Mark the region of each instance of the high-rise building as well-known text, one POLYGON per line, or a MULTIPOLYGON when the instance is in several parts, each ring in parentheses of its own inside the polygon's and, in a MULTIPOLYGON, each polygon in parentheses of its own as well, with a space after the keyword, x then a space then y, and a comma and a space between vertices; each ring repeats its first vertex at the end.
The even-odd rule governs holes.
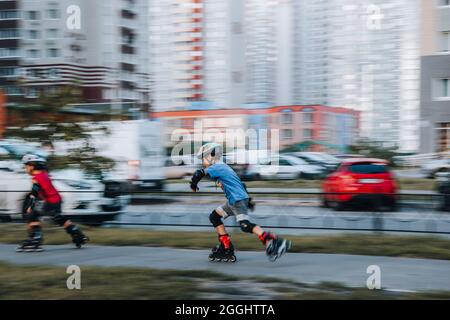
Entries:
POLYGON ((242 0, 231 0, 227 1, 213 0, 150 0, 149 15, 150 24, 149 29, 152 82, 153 104, 154 110, 159 111, 190 108, 199 105, 209 107, 222 107, 227 108, 239 106, 245 102, 245 71, 244 50, 243 11, 244 5, 242 0))
MULTIPOLYGON (((24 0, 20 1, 7 1, 15 4, 18 20, 14 23, 15 29, 0 29, 4 33, 17 33, 15 42, 21 57, 15 61, 15 67, 21 69, 17 75, 13 92, 2 86, 10 97, 12 92, 27 99, 36 98, 40 92, 57 90, 60 86, 72 85, 79 86, 82 90, 84 103, 117 102, 149 103, 148 39, 146 35, 148 20, 146 16, 148 5, 147 0, 113 0, 108 2, 99 0, 72 0, 50 1, 24 0)), ((1 10, 0 20, 11 14, 6 10, 1 10)), ((5 5, 6 1, 1 1, 0 6, 5 5)))
POLYGON ((0 86, 6 95, 14 96, 20 94, 20 91, 17 86, 17 81, 19 74, 19 63, 22 53, 20 46, 20 25, 21 13, 19 9, 19 1, 0 1, 0 86))
POLYGON ((422 22, 421 34, 422 38, 421 55, 421 90, 420 113, 420 153, 446 152, 450 151, 450 0, 446 0, 430 1, 422 0, 422 22))
POLYGON ((420 52, 420 0, 364 0, 356 2, 348 0, 323 1, 319 0, 295 0, 295 37, 296 41, 294 51, 295 70, 294 81, 296 103, 320 103, 333 106, 344 106, 354 108, 361 111, 361 136, 383 142, 387 146, 397 145, 403 151, 413 151, 418 149, 418 135, 420 52))
POLYGON ((227 1, 213 0, 150 0, 150 46, 153 83, 152 88, 154 109, 158 111, 177 109, 183 109, 200 106, 212 108, 237 108, 247 103, 262 103, 272 105, 290 105, 292 101, 292 22, 292 0, 231 0, 227 1))

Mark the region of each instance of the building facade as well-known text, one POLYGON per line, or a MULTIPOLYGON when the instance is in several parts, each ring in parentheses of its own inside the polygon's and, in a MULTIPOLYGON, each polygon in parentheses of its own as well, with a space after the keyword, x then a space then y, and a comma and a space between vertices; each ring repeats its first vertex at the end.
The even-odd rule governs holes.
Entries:
MULTIPOLYGON (((8 6, 14 9, 17 17, 13 30, 17 37, 14 43, 18 49, 18 57, 14 62, 16 70, 15 81, 10 87, 2 86, 10 101, 14 101, 11 96, 27 99, 34 99, 42 92, 53 92, 62 86, 74 85, 82 89, 84 103, 117 102, 128 102, 149 103, 149 90, 150 82, 148 66, 148 39, 146 33, 148 21, 146 14, 149 4, 144 0, 114 0, 106 2, 100 0, 48 1, 21 0, 23 1, 1 1, 0 6, 0 27, 6 23, 2 18, 13 14, 5 7, 8 2, 15 3, 8 6)), ((1 29, 5 34, 7 29, 1 29)))
POLYGON ((296 0, 294 6, 295 18, 294 36, 296 40, 294 50, 295 72, 294 77, 295 103, 320 103, 332 106, 345 106, 361 111, 361 136, 383 142, 387 146, 397 145, 401 150, 408 151, 418 150, 418 140, 420 51, 420 2, 416 0, 394 0, 390 1, 378 0, 364 0, 360 1, 342 0, 329 1, 315 0, 296 0))
POLYGON ((450 151, 450 1, 444 0, 439 0, 436 2, 423 1, 422 55, 421 60, 421 103, 420 116, 421 120, 420 131, 420 152, 425 153, 446 152, 450 151))
POLYGON ((151 115, 163 123, 165 142, 168 146, 176 144, 179 136, 177 130, 188 133, 191 139, 213 140, 219 136, 244 142, 247 129, 264 130, 269 138, 274 134, 279 137, 278 144, 280 149, 295 144, 306 142, 313 142, 312 150, 318 151, 341 152, 350 145, 356 142, 359 136, 359 112, 345 108, 331 107, 320 105, 311 105, 303 106, 296 105, 292 106, 284 106, 270 107, 203 110, 184 110, 176 111, 156 112, 151 115), (276 130, 275 134, 272 130, 276 130))

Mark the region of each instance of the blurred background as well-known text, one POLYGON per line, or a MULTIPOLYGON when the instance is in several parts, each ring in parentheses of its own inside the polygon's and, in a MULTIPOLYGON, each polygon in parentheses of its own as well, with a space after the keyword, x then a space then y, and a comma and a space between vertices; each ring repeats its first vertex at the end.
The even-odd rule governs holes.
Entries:
MULTIPOLYGON (((213 182, 202 181, 198 195, 190 193, 188 181, 200 164, 194 155, 203 142, 217 141, 225 146, 224 160, 232 166, 244 181, 258 205, 253 215, 254 222, 291 235, 370 232, 396 234, 414 233, 449 236, 450 232, 450 95, 450 0, 117 0, 0 0, 0 222, 22 221, 21 204, 31 185, 20 161, 23 155, 31 152, 47 159, 52 177, 64 198, 64 214, 76 221, 93 226, 193 231, 210 230, 209 213, 224 197, 213 182)), ((430 240, 429 248, 417 256, 448 259, 448 248, 433 255, 438 245, 430 240)), ((406 256, 420 249, 415 239, 399 245, 406 256)), ((344 238, 353 245, 361 243, 359 238, 344 238)), ((342 248, 334 245, 326 252, 341 252, 342 248)), ((237 227, 233 221, 226 221, 230 228, 237 227)), ((371 254, 385 254, 389 250, 375 251, 371 254)))
MULTIPOLYGON (((270 188, 276 186, 275 180, 292 180, 289 184, 300 192, 368 192, 397 194, 400 189, 421 191, 432 198, 434 207, 447 208, 445 195, 450 161, 447 157, 450 146, 450 4, 448 0, 414 0, 370 1, 254 0, 244 1, 188 0, 40 1, 0 1, 0 155, 4 174, 14 180, 24 173, 19 160, 25 153, 37 153, 48 160, 53 174, 74 188, 89 188, 89 181, 100 184, 107 198, 115 198, 137 191, 187 191, 186 184, 178 184, 176 180, 188 178, 198 166, 193 155, 201 143, 215 140, 226 145, 225 158, 252 187, 270 188), (258 133, 256 147, 249 144, 248 130, 258 133), (440 178, 437 183, 426 178, 440 178), (215 134, 204 135, 211 129, 215 134)), ((10 209, 12 198, 3 193, 2 205, 10 209)), ((102 209, 114 210, 122 207, 114 201, 102 209)), ((79 199, 75 208, 86 208, 88 202, 79 199)), ((325 206, 342 202, 324 197, 325 206)), ((390 197, 391 209, 396 209, 397 201, 390 197)))

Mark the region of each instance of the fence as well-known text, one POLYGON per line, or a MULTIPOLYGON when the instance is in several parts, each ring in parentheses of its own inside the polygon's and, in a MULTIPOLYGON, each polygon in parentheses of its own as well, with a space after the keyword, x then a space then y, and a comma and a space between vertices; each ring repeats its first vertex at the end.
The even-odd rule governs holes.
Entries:
MULTIPOLYGON (((281 229, 291 233, 307 230, 314 232, 320 231, 353 232, 390 232, 409 233, 450 234, 450 214, 439 210, 446 195, 432 193, 370 194, 357 193, 361 201, 353 203, 353 207, 333 209, 323 207, 324 199, 332 200, 338 197, 356 195, 351 193, 288 192, 290 191, 274 192, 259 191, 250 193, 257 203, 255 212, 250 212, 252 220, 263 227, 273 229, 281 229), (390 207, 391 203, 384 199, 396 199, 397 207, 394 212, 390 207)), ((182 228, 186 229, 211 228, 208 217, 212 210, 224 201, 223 194, 219 192, 146 192, 142 191, 128 194, 131 204, 113 212, 102 212, 101 207, 94 208, 95 201, 86 209, 74 209, 63 213, 75 221, 94 225, 103 223, 107 226, 169 228, 182 228)), ((19 212, 8 212, 0 207, 0 216, 20 217, 19 212)), ((233 219, 225 219, 226 227, 239 228, 233 219)), ((24 191, 10 190, 0 192, 15 193, 25 193, 24 191)), ((93 194, 96 192, 79 190, 79 194, 93 194)), ((329 203, 332 208, 335 203, 329 203)), ((64 197, 65 191, 61 191, 64 197)))

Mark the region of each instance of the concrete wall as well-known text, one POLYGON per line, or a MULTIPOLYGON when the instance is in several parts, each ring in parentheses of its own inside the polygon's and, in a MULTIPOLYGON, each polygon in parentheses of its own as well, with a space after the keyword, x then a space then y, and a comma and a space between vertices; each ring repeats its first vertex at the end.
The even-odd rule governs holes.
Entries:
POLYGON ((420 114, 421 118, 420 129, 420 153, 426 153, 437 152, 437 132, 436 128, 438 123, 445 122, 450 122, 450 100, 437 100, 433 98, 433 79, 450 78, 450 55, 433 55, 431 56, 424 56, 421 60, 421 109, 420 114))

